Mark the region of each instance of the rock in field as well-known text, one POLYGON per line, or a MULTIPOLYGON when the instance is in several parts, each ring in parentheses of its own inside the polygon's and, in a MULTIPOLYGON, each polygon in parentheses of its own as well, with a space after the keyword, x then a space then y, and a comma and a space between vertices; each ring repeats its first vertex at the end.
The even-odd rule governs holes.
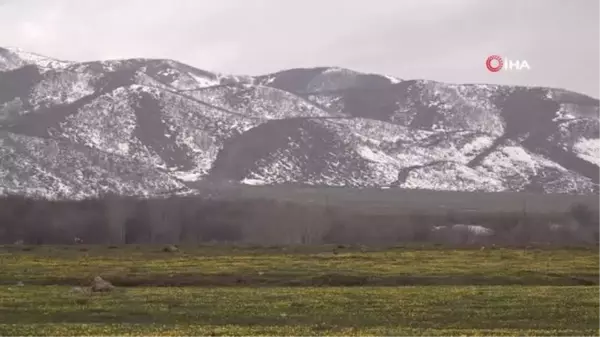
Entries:
POLYGON ((96 276, 93 281, 91 287, 91 291, 94 292, 108 292, 114 290, 115 287, 109 282, 103 279, 99 276, 96 276))

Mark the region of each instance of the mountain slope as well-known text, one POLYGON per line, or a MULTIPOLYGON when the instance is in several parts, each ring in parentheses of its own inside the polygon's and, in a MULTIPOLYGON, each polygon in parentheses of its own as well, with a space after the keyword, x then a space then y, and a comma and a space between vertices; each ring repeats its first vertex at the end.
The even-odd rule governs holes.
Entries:
POLYGON ((191 193, 198 182, 238 182, 256 184, 296 183, 359 187, 369 186, 478 191, 532 191, 550 193, 598 193, 600 150, 599 104, 597 99, 560 89, 517 87, 475 84, 452 84, 421 80, 407 80, 337 68, 292 69, 268 75, 255 77, 215 74, 170 60, 136 59, 77 63, 56 60, 18 50, 0 48, 0 193, 33 193, 46 196, 81 197, 109 192, 149 195, 171 193, 191 193))

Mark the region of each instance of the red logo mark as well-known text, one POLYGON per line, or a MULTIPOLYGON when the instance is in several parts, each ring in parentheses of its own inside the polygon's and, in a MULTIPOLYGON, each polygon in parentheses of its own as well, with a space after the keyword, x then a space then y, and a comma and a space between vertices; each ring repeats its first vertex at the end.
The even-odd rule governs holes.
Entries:
POLYGON ((487 69, 491 72, 497 72, 502 69, 503 65, 503 61, 501 57, 497 55, 490 55, 486 60, 486 65, 487 69), (494 67, 493 62, 496 61, 495 63, 497 63, 494 67))

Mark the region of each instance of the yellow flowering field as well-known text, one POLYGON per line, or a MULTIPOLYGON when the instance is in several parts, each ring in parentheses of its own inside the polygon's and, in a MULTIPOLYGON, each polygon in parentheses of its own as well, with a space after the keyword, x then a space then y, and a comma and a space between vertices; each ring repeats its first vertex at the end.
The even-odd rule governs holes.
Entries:
POLYGON ((24 286, 19 288, 3 286, 0 290, 0 335, 252 335, 258 334, 295 335, 358 335, 363 334, 394 335, 598 335, 598 287, 574 286, 418 286, 396 287, 138 287, 120 289, 107 294, 72 294, 66 286, 24 286))
POLYGON ((498 329, 494 330, 484 329, 477 330, 471 329, 420 329, 385 327, 363 328, 337 328, 326 330, 321 326, 262 326, 258 327, 234 325, 215 326, 203 325, 176 325, 170 326, 130 324, 46 324, 25 326, 9 325, 0 325, 0 333, 4 333, 4 336, 59 337, 81 337, 90 336, 113 337, 179 337, 202 336, 237 337, 255 336, 268 337, 363 337, 379 337, 383 336, 406 337, 529 337, 557 336, 572 337, 591 337, 600 335, 599 331, 565 330, 548 330, 534 329, 530 330, 498 329))
POLYGON ((478 285, 519 284, 542 285, 598 285, 599 260, 597 248, 581 249, 513 249, 503 248, 449 249, 433 247, 396 247, 385 249, 367 249, 360 247, 319 246, 315 247, 238 247, 216 246, 182 247, 175 253, 164 252, 161 246, 32 246, 28 247, 0 246, 0 284, 10 285, 20 281, 27 284, 48 285, 85 285, 96 276, 101 276, 117 285, 128 286, 152 286, 259 285, 297 286, 326 285, 337 286, 360 285, 423 285, 427 284, 478 285))
POLYGON ((0 335, 483 335, 599 335, 598 251, 594 249, 457 249, 410 247, 368 250, 363 247, 181 247, 175 252, 165 252, 158 246, 85 247, 81 246, 28 247, 4 246, 0 251, 0 335), (115 284, 115 290, 105 293, 73 291, 75 286, 87 286, 96 275, 115 284))

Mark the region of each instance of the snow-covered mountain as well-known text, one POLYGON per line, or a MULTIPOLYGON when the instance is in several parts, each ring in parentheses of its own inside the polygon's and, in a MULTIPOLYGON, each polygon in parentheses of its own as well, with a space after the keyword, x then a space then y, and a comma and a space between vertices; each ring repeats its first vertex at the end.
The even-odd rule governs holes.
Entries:
POLYGON ((81 197, 110 192, 134 195, 193 193, 193 186, 205 182, 239 182, 249 184, 295 183, 357 187, 377 186, 381 187, 479 191, 533 191, 549 193, 598 193, 600 155, 599 100, 561 89, 472 84, 453 84, 422 80, 407 80, 337 68, 291 69, 263 76, 231 76, 204 71, 172 60, 146 59, 113 60, 81 63, 62 61, 14 49, 0 49, 0 193, 36 194, 51 197, 81 197))

